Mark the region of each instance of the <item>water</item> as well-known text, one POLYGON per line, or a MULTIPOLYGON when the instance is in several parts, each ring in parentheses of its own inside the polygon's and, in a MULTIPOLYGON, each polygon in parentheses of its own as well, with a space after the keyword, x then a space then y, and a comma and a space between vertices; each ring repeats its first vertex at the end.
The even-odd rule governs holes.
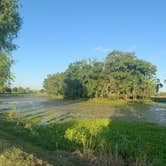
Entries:
POLYGON ((113 106, 109 104, 99 104, 84 102, 77 102, 61 100, 62 99, 52 100, 45 97, 31 96, 26 97, 0 97, 0 112, 7 112, 15 110, 19 111, 19 118, 22 118, 31 120, 36 121, 41 124, 57 122, 70 119, 77 118, 103 118, 118 119, 130 121, 144 121, 156 123, 166 126, 166 103, 157 103, 151 106, 150 105, 136 104, 130 104, 122 106, 113 106))

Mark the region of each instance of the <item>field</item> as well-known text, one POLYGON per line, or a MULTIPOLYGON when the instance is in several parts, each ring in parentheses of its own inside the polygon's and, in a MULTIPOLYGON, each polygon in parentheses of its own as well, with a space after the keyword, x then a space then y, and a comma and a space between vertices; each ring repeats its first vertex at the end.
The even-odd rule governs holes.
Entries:
POLYGON ((49 99, 42 97, 27 96, 25 97, 0 97, 0 104, 1 119, 0 124, 0 165, 4 165, 6 163, 10 166, 13 161, 19 166, 24 160, 24 165, 62 165, 66 166, 71 165, 90 165, 88 166, 97 165, 105 166, 110 165, 138 165, 142 166, 147 165, 165 165, 166 161, 166 144, 165 140, 166 136, 166 103, 155 103, 148 101, 141 102, 121 101, 115 101, 106 99, 94 100, 78 100, 72 101, 60 99, 49 99))

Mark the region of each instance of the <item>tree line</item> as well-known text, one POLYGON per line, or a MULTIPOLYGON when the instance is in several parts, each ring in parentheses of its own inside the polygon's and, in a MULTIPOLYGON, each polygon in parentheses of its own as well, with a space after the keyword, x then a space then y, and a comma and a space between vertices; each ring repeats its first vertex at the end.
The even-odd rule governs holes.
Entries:
POLYGON ((61 95, 67 98, 86 98, 107 97, 127 99, 136 99, 148 97, 157 93, 162 86, 162 85, 156 75, 157 70, 156 66, 147 61, 143 60, 137 58, 134 53, 117 51, 115 50, 108 54, 103 61, 98 61, 95 59, 78 61, 70 64, 66 70, 66 71, 49 75, 44 79, 43 86, 46 92, 50 95, 61 95))
POLYGON ((20 86, 18 87, 12 87, 14 88, 8 87, 4 88, 3 93, 3 94, 7 93, 8 94, 30 94, 34 93, 34 90, 31 89, 27 87, 25 88, 20 86))

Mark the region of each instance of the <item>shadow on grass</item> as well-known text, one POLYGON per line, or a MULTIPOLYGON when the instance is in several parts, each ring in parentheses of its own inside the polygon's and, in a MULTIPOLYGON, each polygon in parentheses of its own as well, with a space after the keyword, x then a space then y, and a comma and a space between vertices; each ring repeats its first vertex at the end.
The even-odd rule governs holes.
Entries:
MULTIPOLYGON (((54 165, 59 162, 68 165, 72 164, 77 163, 78 166, 85 162, 91 161, 88 159, 84 160, 84 157, 78 154, 73 155, 74 151, 78 150, 81 152, 85 152, 91 151, 93 155, 98 156, 113 156, 117 155, 122 157, 125 162, 129 162, 130 158, 133 158, 132 161, 136 162, 137 160, 141 162, 146 162, 143 164, 147 164, 147 162, 154 162, 161 165, 166 162, 165 153, 166 155, 166 144, 165 140, 166 136, 166 128, 158 125, 149 123, 132 122, 128 122, 106 119, 108 120, 82 120, 51 124, 47 125, 32 125, 27 123, 11 121, 3 121, 0 125, 0 129, 11 134, 6 136, 9 139, 21 149, 26 152, 34 155, 54 165)), ((94 157, 92 160, 96 160, 94 157)))
MULTIPOLYGON (((61 124, 50 125, 44 126, 32 126, 26 123, 20 122, 4 120, 0 122, 0 145, 1 145, 2 139, 6 141, 7 143, 0 146, 0 152, 0 156, 4 156, 4 154, 9 153, 13 147, 31 155, 40 160, 45 161, 50 164, 59 166, 60 165, 68 166, 73 165, 88 165, 85 163, 88 163, 86 159, 81 159, 83 158, 76 154, 71 153, 76 149, 75 143, 72 143, 68 140, 64 138, 65 132, 66 130, 74 124, 73 122, 69 122, 61 124)), ((17 154, 14 154, 13 157, 16 157, 17 154)), ((10 158, 12 156, 8 156, 10 160, 10 158)))

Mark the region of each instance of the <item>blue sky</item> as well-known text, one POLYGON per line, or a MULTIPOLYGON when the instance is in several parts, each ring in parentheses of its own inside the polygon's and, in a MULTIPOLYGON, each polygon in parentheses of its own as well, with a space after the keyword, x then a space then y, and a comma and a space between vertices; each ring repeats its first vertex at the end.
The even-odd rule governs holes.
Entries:
POLYGON ((161 80, 166 79, 166 9, 166 0, 85 0, 22 0, 22 5, 21 14, 23 18, 23 25, 16 42, 20 48, 13 53, 16 62, 12 69, 16 77, 13 85, 19 86, 30 87, 34 89, 38 89, 42 87, 42 80, 49 74, 64 71, 71 62, 85 58, 97 57, 100 60, 104 58, 111 50, 132 51, 136 52, 137 57, 149 61, 158 66, 158 76, 161 80))

